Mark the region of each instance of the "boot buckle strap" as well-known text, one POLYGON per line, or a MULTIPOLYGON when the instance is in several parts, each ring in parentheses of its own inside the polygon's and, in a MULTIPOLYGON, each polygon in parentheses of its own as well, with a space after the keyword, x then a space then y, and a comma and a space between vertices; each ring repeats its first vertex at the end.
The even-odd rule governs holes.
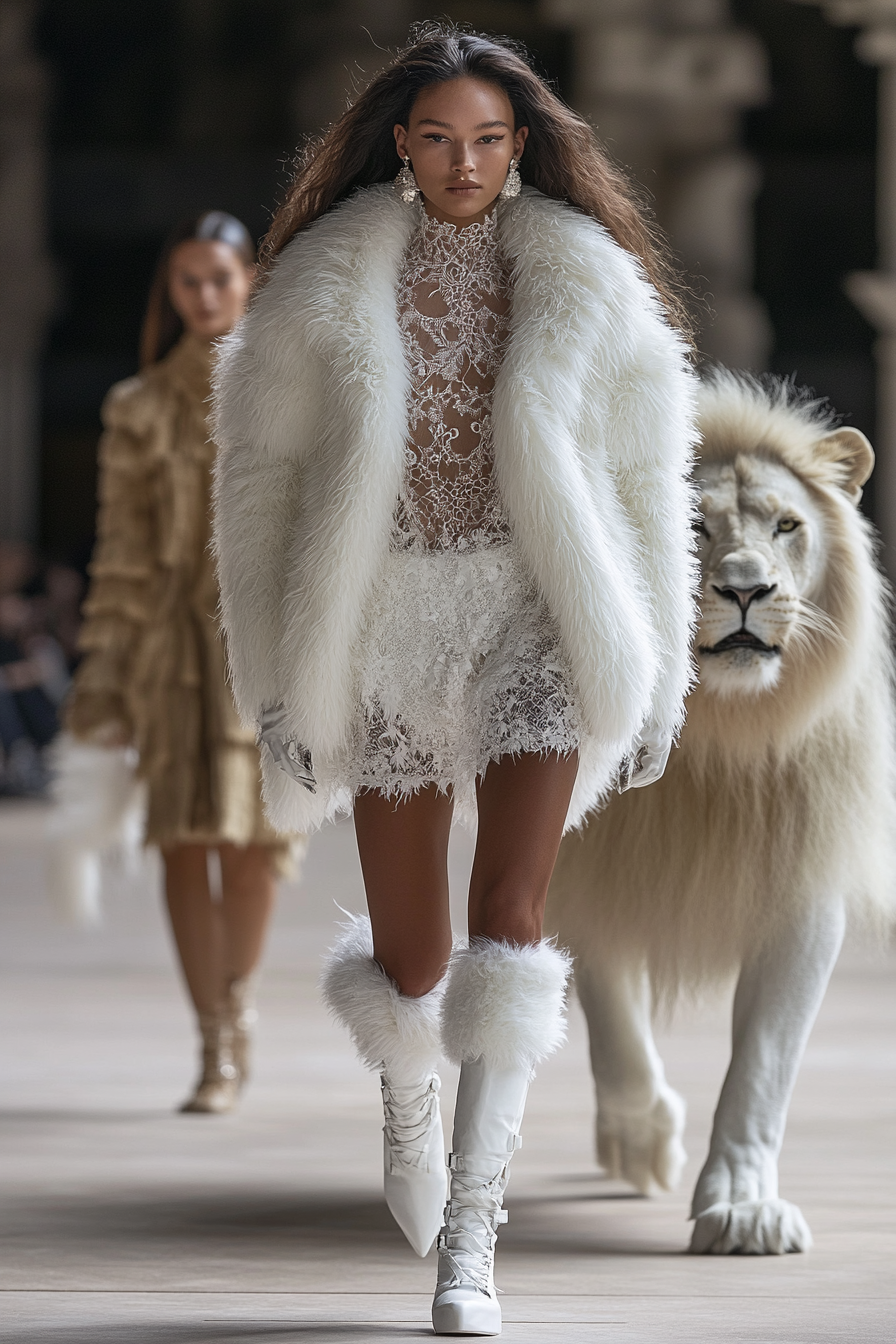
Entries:
MULTIPOLYGON (((466 1156, 462 1153, 452 1153, 448 1153, 447 1165, 449 1171, 463 1174, 468 1172, 466 1156)), ((472 1157, 473 1166, 481 1164, 487 1164, 492 1160, 503 1163, 501 1170, 498 1174, 502 1174, 506 1169, 507 1163, 499 1153, 492 1159, 486 1156, 472 1157)), ((523 1146, 521 1136, 517 1134, 510 1137, 506 1154, 511 1155, 523 1146)), ((474 1171, 468 1173, 472 1175, 479 1174, 474 1171)))

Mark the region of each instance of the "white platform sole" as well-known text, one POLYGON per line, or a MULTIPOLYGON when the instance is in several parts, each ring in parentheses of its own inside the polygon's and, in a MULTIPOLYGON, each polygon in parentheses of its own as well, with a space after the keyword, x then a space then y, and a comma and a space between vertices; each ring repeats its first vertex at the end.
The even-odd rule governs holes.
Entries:
POLYGON ((502 1332, 502 1319, 499 1303, 480 1294, 463 1293, 452 1299, 439 1302, 438 1296, 432 1307, 432 1322, 435 1335, 497 1336, 502 1332))

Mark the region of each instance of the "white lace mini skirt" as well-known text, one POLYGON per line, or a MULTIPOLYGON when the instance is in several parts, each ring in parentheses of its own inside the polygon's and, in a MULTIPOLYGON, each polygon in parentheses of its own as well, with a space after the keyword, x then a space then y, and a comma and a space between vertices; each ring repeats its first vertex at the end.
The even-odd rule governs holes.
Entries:
POLYGON ((511 542, 468 552, 391 552, 376 589, 358 647, 357 706, 349 746, 339 759, 314 761, 319 806, 328 816, 345 809, 357 791, 367 788, 398 799, 431 784, 453 795, 457 820, 476 825, 475 782, 493 760, 522 753, 572 752, 580 742, 580 720, 557 628, 511 542))

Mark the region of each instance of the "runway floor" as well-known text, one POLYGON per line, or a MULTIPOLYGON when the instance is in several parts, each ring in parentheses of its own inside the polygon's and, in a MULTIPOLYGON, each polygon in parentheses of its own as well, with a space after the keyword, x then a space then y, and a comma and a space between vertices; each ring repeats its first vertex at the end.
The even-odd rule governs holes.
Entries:
MULTIPOLYGON (((381 1198, 379 1089, 320 1007, 315 981, 339 906, 360 909, 362 894, 351 826, 336 826, 314 839, 301 885, 284 888, 262 986, 256 1075, 239 1114, 225 1118, 177 1115, 196 1066, 191 1023, 171 958, 152 863, 137 879, 112 873, 104 928, 94 932, 54 925, 42 885, 42 806, 7 802, 0 809, 0 1340, 24 1344, 346 1344, 427 1338, 435 1256, 418 1261, 394 1226, 381 1198)), ((896 960, 850 948, 843 956, 808 1050, 793 1104, 781 1171, 781 1194, 801 1205, 816 1238, 811 1254, 776 1258, 686 1256, 688 1196, 705 1151, 711 1115, 727 1061, 727 999, 683 1011, 659 1036, 670 1080, 688 1100, 688 1165, 680 1191, 648 1200, 601 1176, 592 1156, 593 1106, 582 1017, 574 1006, 568 1046, 542 1069, 532 1089, 521 1152, 515 1157, 498 1263, 507 1344, 608 1343, 890 1344, 896 1334, 896 960)), ((454 885, 460 898, 471 846, 460 836, 453 857, 454 885)))

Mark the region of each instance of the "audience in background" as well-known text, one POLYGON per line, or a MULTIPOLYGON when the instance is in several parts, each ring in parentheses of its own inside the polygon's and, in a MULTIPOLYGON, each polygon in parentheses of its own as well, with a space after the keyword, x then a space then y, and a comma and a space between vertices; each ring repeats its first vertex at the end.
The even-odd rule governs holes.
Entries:
POLYGON ((59 707, 68 690, 77 657, 76 644, 83 580, 78 571, 63 564, 42 562, 27 544, 0 540, 0 795, 40 795, 48 784, 47 748, 59 729, 59 707))

